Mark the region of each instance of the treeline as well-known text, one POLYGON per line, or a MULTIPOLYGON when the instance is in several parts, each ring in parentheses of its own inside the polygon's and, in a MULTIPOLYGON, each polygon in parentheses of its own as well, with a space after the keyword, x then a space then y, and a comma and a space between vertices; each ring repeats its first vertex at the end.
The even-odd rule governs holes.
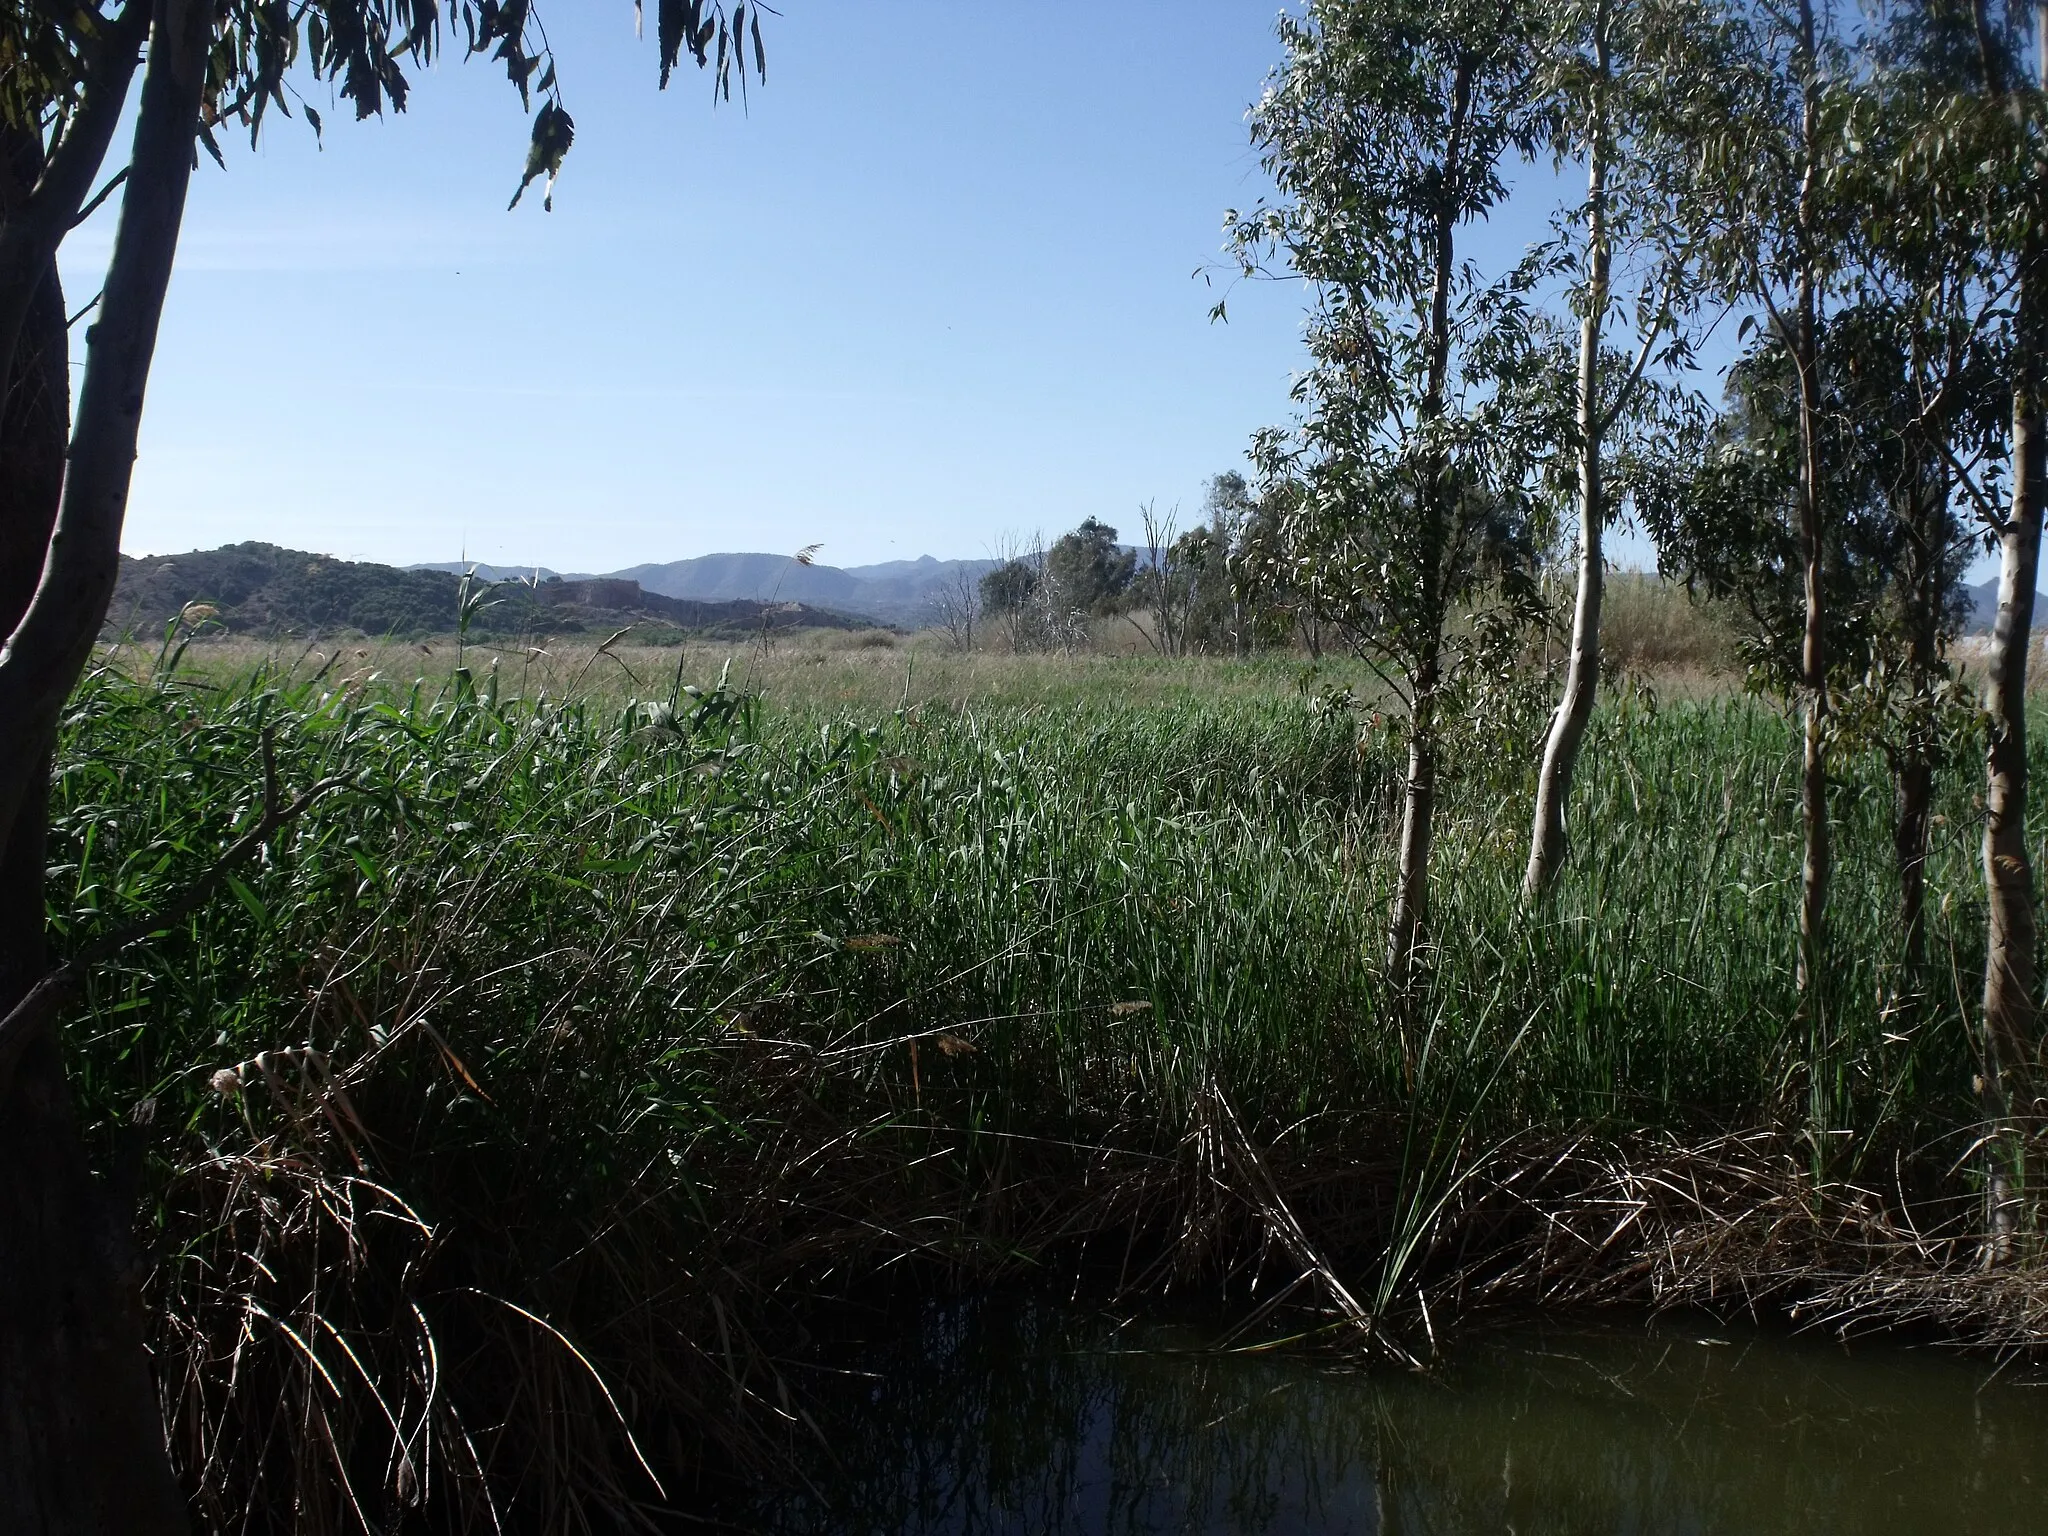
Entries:
POLYGON ((1142 544, 1121 545, 1117 528, 1091 516, 1048 545, 1041 538, 1004 552, 995 566, 971 582, 963 578, 936 594, 932 618, 962 647, 990 641, 1012 651, 1088 649, 1098 643, 1104 623, 1128 628, 1143 644, 1165 656, 1245 654, 1254 648, 1288 641, 1295 616, 1281 604, 1259 604, 1247 591, 1236 558, 1256 510, 1242 475, 1227 473, 1213 478, 1199 521, 1182 530, 1175 514, 1142 509, 1142 544))
POLYGON ((1600 677, 1605 530, 1627 511, 1657 541, 1663 572, 1738 612, 1752 679, 1796 704, 1802 721, 1799 974, 1817 1018, 1826 1008, 1830 758, 1879 749, 1894 777, 1902 999, 1923 988, 1921 913, 1933 777, 1968 751, 1983 752, 1988 943, 1980 1047, 1986 1118, 2004 1126, 2035 1113, 2040 1049, 2023 707, 2041 524, 2047 7, 1991 0, 1884 0, 1863 9, 1824 0, 1565 0, 1509 7, 1477 0, 1314 0, 1278 24, 1286 53, 1250 118, 1275 194, 1227 223, 1243 274, 1307 281, 1309 366, 1296 383, 1294 419, 1256 436, 1242 536, 1228 557, 1237 594, 1293 610, 1374 664, 1405 705, 1407 753, 1388 973, 1405 988, 1425 956, 1432 821, 1446 736, 1495 699, 1538 626, 1565 623, 1543 596, 1546 567, 1575 566, 1566 663, 1541 753, 1524 895, 1540 901, 1562 873, 1573 778, 1600 677), (1546 165, 1585 179, 1556 210, 1553 239, 1493 264, 1475 228, 1546 165), (1977 547, 2000 556, 2000 601, 1981 701, 1960 687, 1948 646, 1964 619, 1960 578, 1977 547), (1740 352, 1716 404, 1692 386, 1696 354, 1717 332, 1740 352))

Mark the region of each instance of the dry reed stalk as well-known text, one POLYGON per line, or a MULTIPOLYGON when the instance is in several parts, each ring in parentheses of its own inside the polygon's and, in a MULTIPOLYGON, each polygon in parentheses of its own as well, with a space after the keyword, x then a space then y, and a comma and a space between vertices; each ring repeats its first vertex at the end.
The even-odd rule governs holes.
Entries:
POLYGON ((1841 1334, 1924 1327, 1971 1346, 2032 1354, 2048 1348, 2048 1266, 2038 1260, 1996 1268, 1984 1266, 1980 1201, 1963 1192, 1927 1193, 1910 1190, 1903 1156, 1891 1185, 1816 1177, 1807 1141, 1796 1133, 1758 1130, 1697 1140, 1647 1133, 1613 1140, 1520 1138, 1467 1208, 1447 1219, 1442 1245, 1457 1248, 1457 1261, 1433 1287, 1446 1303, 1466 1308, 1506 1305, 1694 1307, 1784 1318, 1841 1334))

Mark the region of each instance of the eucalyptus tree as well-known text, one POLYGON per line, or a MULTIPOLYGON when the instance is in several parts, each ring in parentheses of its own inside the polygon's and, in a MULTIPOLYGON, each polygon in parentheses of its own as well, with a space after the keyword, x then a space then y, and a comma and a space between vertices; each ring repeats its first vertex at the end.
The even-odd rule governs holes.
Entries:
POLYGON ((1542 139, 1536 31, 1527 8, 1498 0, 1311 0, 1303 15, 1280 20, 1285 56, 1250 118, 1278 198, 1230 222, 1233 246, 1248 273, 1277 258, 1311 286, 1310 367, 1297 383, 1298 424, 1260 434, 1253 453, 1279 515, 1268 546, 1297 592, 1384 676, 1406 707, 1407 758, 1386 970, 1397 996, 1408 996, 1425 934, 1430 850, 1444 712, 1465 670, 1533 609, 1536 500, 1528 475, 1540 449, 1527 400, 1554 367, 1537 342, 1529 265, 1487 279, 1461 254, 1460 234, 1504 199, 1503 162, 1532 153, 1542 139))
POLYGON ((1556 158, 1584 161, 1587 195, 1574 214, 1580 227, 1572 291, 1579 327, 1570 448, 1570 494, 1577 511, 1577 578, 1565 684, 1544 743, 1523 894, 1537 899, 1551 887, 1566 857, 1567 807, 1580 749, 1594 706, 1600 668, 1600 628, 1605 571, 1604 534, 1613 509, 1608 435, 1636 399, 1652 354, 1668 365, 1684 361, 1690 350, 1678 323, 1689 306, 1690 270, 1674 223, 1663 160, 1675 146, 1664 128, 1664 102, 1679 70, 1695 70, 1711 57, 1715 32, 1694 0, 1562 0, 1547 12, 1543 89, 1549 101, 1556 158), (1633 356, 1615 356, 1604 341, 1606 328, 1622 317, 1634 332, 1633 356))
POLYGON ((1736 646, 1754 687, 1796 699, 1805 685, 1811 580, 1822 586, 1823 646, 1839 667, 1861 667, 1885 584, 1886 510, 1859 494, 1861 477, 1852 473, 1856 449, 1828 330, 1816 346, 1818 460, 1831 501, 1823 508, 1824 537, 1816 574, 1810 570, 1804 543, 1804 441, 1799 420, 1800 369, 1783 337, 1757 337, 1728 371, 1722 410, 1679 434, 1658 461, 1639 474, 1637 507, 1657 541, 1662 570, 1738 612, 1736 646))
MULTIPOLYGON (((446 44, 499 63, 533 116, 524 172, 514 196, 559 170, 575 130, 529 0, 320 0, 40 0, 0 10, 0 372, 10 394, 0 422, 0 762, 0 1427, 0 1506, 11 1532, 149 1533, 185 1530, 148 1375, 126 1212, 111 1209, 93 1181, 64 1080, 54 1021, 67 972, 48 972, 42 890, 50 754, 59 713, 89 656, 110 599, 152 355, 196 157, 202 149, 225 164, 218 134, 236 128, 255 138, 296 99, 316 134, 322 121, 305 88, 336 96, 362 118, 405 107, 409 68, 430 66, 446 44), (68 407, 66 326, 55 256, 67 232, 104 199, 118 199, 117 227, 103 285, 95 299, 74 417, 68 407), (133 132, 127 162, 108 177, 104 163, 124 121, 133 132)), ((711 72, 718 91, 762 64, 758 6, 720 0, 658 0, 656 26, 662 83, 685 56, 711 72)))
POLYGON ((1053 542, 1045 553, 1042 574, 1063 614, 1097 617, 1111 613, 1136 578, 1137 552, 1118 545, 1118 529, 1091 516, 1053 542))
POLYGON ((1803 602, 1800 667, 1803 718, 1801 813, 1803 840, 1798 966, 1802 989, 1815 980, 1832 862, 1827 793, 1828 697, 1825 492, 1821 456, 1820 332, 1840 257, 1839 204, 1829 196, 1849 147, 1842 126, 1846 62, 1831 0, 1736 0, 1722 15, 1710 47, 1689 70, 1683 52, 1673 57, 1674 88, 1667 101, 1668 131, 1690 144, 1690 154, 1667 162, 1678 175, 1670 189, 1706 294, 1752 309, 1758 316, 1792 368, 1798 473, 1796 499, 1803 602))
POLYGON ((1206 490, 1203 507, 1209 536, 1199 579, 1198 613, 1218 640, 1227 637, 1231 654, 1241 658, 1259 642, 1260 617, 1238 577, 1238 558, 1260 509, 1243 474, 1232 470, 1212 477, 1206 490))
POLYGON ((1969 344, 1967 314, 1942 306, 1940 288, 1897 297, 1869 291, 1831 317, 1823 352, 1835 453, 1833 496, 1846 520, 1872 528, 1873 562, 1882 584, 1866 630, 1845 657, 1863 670, 1840 691, 1837 708, 1843 735, 1883 752, 1893 781, 1893 840, 1905 987, 1911 992, 1925 987, 1925 892, 1935 775, 1974 730, 1976 711, 1966 701, 1948 653, 1964 616, 1962 579, 1974 541, 1961 514, 1956 465, 1968 474, 2002 453, 1992 358, 1987 347, 1969 344))
POLYGON ((1314 568, 1298 569, 1289 559, 1284 534, 1296 522, 1292 514, 1303 490, 1297 475, 1270 476, 1257 489, 1234 472, 1213 482, 1230 499, 1232 535, 1227 565, 1231 598, 1244 648, 1276 648, 1298 645, 1309 652, 1312 661, 1320 659, 1320 638, 1313 590, 1304 590, 1302 578, 1313 584, 1314 568))
POLYGON ((1014 550, 998 556, 999 562, 981 576, 977 590, 983 614, 1003 624, 1013 652, 1022 652, 1033 637, 1033 615, 1039 604, 1040 589, 1043 584, 1043 548, 1023 554, 1014 550))
MULTIPOLYGON (((1966 187, 1982 186, 1996 251, 2009 277, 2009 500, 2002 512, 1987 506, 1984 520, 2000 554, 1998 598, 1985 700, 1988 728, 1983 856, 1988 900, 1987 956, 1983 1000, 1984 1100, 1994 1119, 2007 1120, 2015 1108, 2039 1116, 2040 1052, 2033 872, 2026 837, 2028 783, 2025 702, 2035 594, 2039 578, 2044 486, 2048 478, 2048 185, 2048 6, 1975 0, 1968 13, 1978 66, 1978 90, 1959 94, 1928 160, 1966 187), (1956 141, 1991 151, 1970 160, 1952 153, 1956 141)), ((2013 1216, 1994 1178, 1994 1228, 2001 1242, 2013 1216)))
MULTIPOLYGON (((1894 778, 1894 844, 1899 882, 1902 954, 1910 982, 1921 968, 1927 842, 1934 768, 1951 753, 1963 723, 1944 647, 1959 621, 1959 585, 1967 550, 1951 494, 1949 462, 1982 456, 1988 435, 1983 411, 1960 393, 1950 414, 1936 416, 1923 314, 1868 296, 1830 312, 1821 328, 1815 356, 1823 539, 1818 572, 1831 697, 1830 738, 1883 749, 1894 778)), ((1724 412, 1681 436, 1637 482, 1637 507, 1656 536, 1664 569, 1742 614, 1737 641, 1754 686, 1793 699, 1805 688, 1810 573, 1802 538, 1802 459, 1797 368, 1781 337, 1760 337, 1730 371, 1724 412)))
POLYGON ((1981 417, 1987 407, 2003 414, 2002 432, 1976 420, 1976 452, 1960 452, 1941 434, 1942 468, 2000 558, 1998 601, 1983 703, 1987 737, 1983 859, 1987 893, 1987 936, 1978 1084, 1987 1119, 1996 1127, 1989 1184, 1994 1254, 2003 1253, 2014 1219, 2009 1182, 2028 1142, 2013 1120, 2040 1116, 2040 1038, 2032 861, 2025 835, 2028 783, 2025 702, 2048 458, 2042 403, 2048 387, 2048 57, 2048 6, 2022 0, 1902 0, 1884 11, 1882 90, 1869 93, 1858 129, 1883 145, 1883 174, 1869 200, 1883 210, 1864 230, 1874 276, 1907 304, 1937 363, 1924 415, 1934 424, 1981 417))

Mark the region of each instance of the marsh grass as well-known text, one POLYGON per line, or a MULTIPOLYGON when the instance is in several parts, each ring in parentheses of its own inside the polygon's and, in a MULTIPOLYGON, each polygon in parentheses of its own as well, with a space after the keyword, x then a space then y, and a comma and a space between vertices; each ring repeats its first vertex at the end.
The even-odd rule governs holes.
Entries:
POLYGON ((1843 764, 1828 985, 1803 1007, 1792 979, 1798 864, 1794 735, 1780 714, 1736 696, 1667 703, 1630 691, 1595 721, 1573 820, 1576 858, 1557 902, 1536 916, 1518 906, 1529 759, 1476 732, 1452 755, 1438 853, 1429 997, 1396 1010, 1378 984, 1399 742, 1391 726, 1303 695, 1292 666, 967 657, 784 647, 718 672, 693 650, 400 669, 391 655, 188 656, 176 670, 119 659, 88 677, 64 726, 53 833, 53 915, 67 944, 160 907, 259 813, 266 736, 286 787, 349 776, 236 875, 229 894, 100 971, 69 1029, 73 1069, 103 1162, 142 1212, 165 1411, 182 1474, 212 1529, 608 1529, 688 1501, 704 1467, 768 1477, 810 1425, 782 1367, 802 1351, 809 1301, 885 1281, 956 1285, 1104 1260, 1130 1287, 1189 1285, 1351 1317, 1407 1353, 1427 1349, 1429 1297, 1641 1293, 1614 1279, 1713 1202, 1662 1219, 1639 1178, 1636 1230, 1597 1240, 1622 1175, 1602 1148, 1657 1145, 1668 1166, 1737 1132, 1768 1143, 1734 1193, 1833 1209, 1895 1184, 1958 1198, 1973 1109, 1964 1000, 1979 969, 1978 813, 1962 774, 1948 787, 1930 868, 1929 973, 1898 972, 1884 781, 1875 762, 1843 764), (1580 1212, 1571 1256, 1532 1240, 1538 1197, 1580 1212))
MULTIPOLYGON (((1162 705, 1218 700, 1267 701, 1300 693, 1303 682, 1368 691, 1375 683, 1368 668, 1333 657, 1316 664, 1290 653, 1266 654, 1244 660, 1161 658, 1148 652, 1054 653, 958 652, 934 631, 908 635, 874 630, 776 632, 742 644, 688 640, 676 645, 637 645, 631 636, 606 649, 587 636, 564 637, 529 646, 472 643, 461 657, 480 680, 494 674, 508 696, 597 699, 614 704, 669 695, 675 680, 708 682, 728 669, 734 684, 756 697, 769 717, 790 713, 880 718, 910 703, 951 709, 1095 704, 1162 705)), ((416 681, 428 697, 439 691, 457 664, 458 646, 451 636, 418 641, 325 639, 281 649, 270 641, 205 636, 186 646, 180 660, 187 676, 230 686, 260 667, 279 664, 343 687, 367 684, 382 692, 407 691, 416 681)), ((126 675, 149 675, 167 650, 160 640, 110 647, 110 664, 126 675)))

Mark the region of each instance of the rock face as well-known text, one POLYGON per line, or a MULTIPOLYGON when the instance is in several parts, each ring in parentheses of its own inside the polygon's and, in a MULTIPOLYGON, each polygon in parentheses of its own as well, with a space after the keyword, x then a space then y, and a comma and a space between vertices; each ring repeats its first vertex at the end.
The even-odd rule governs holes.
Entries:
MULTIPOLYGON (((211 551, 123 560, 120 579, 104 633, 108 639, 157 637, 179 614, 207 608, 206 627, 263 637, 339 634, 412 639, 455 631, 460 577, 450 572, 358 563, 262 543, 245 543, 211 551)), ((632 578, 608 577, 499 582, 472 616, 470 633, 479 639, 639 628, 643 640, 663 643, 694 633, 735 637, 767 629, 876 627, 871 620, 791 601, 679 599, 646 590, 632 578)))

